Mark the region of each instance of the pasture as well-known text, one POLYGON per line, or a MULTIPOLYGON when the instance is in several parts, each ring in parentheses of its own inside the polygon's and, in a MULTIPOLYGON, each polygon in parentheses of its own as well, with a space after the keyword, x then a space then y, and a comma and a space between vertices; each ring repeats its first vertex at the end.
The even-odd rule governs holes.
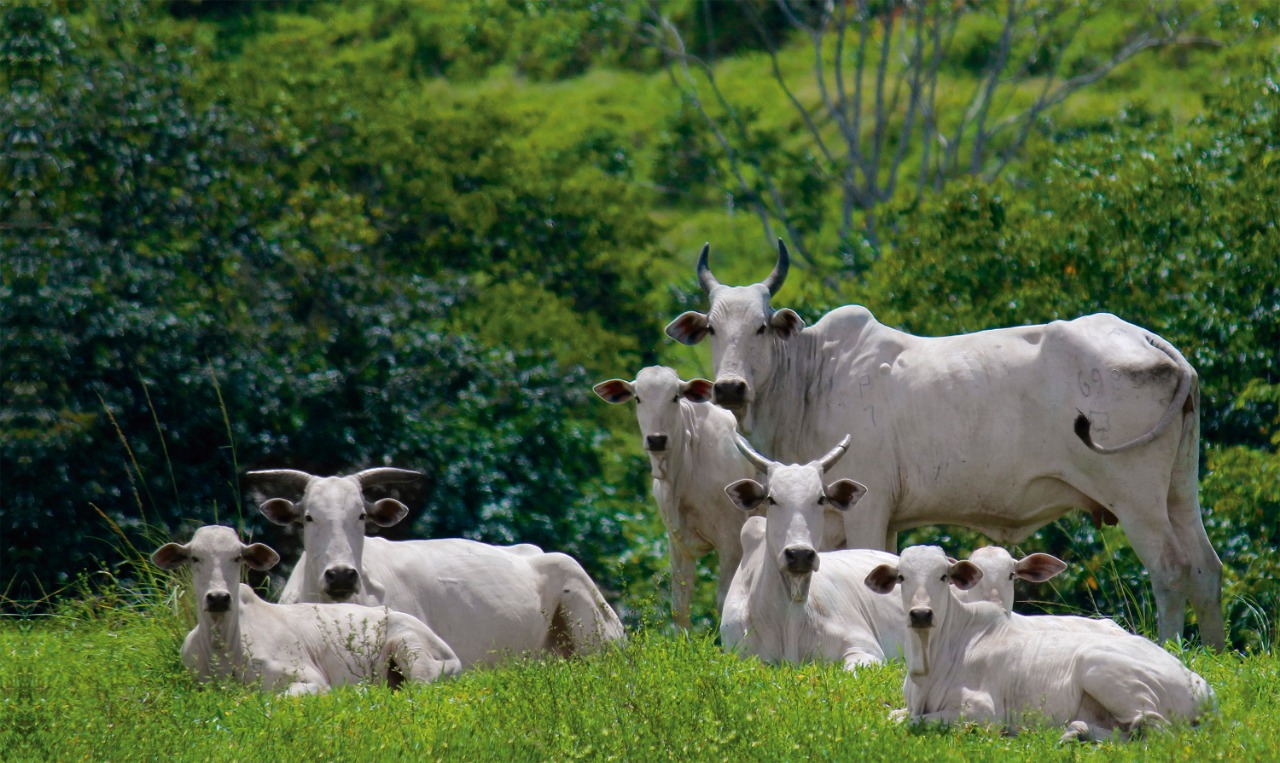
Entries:
POLYGON ((831 665, 773 667, 723 653, 710 635, 677 636, 653 625, 632 630, 627 645, 586 659, 511 662, 495 668, 472 671, 455 680, 392 691, 381 687, 345 687, 323 696, 296 698, 269 695, 237 684, 195 684, 177 656, 187 622, 162 600, 131 606, 108 592, 48 618, 0 626, 0 748, 6 761, 152 760, 426 760, 513 761, 616 760, 651 761, 835 760, 954 761, 1003 760, 1270 760, 1280 745, 1279 660, 1271 654, 1182 652, 1182 659, 1216 688, 1221 709, 1197 729, 1177 728, 1125 744, 1057 745, 1060 730, 1051 727, 1010 738, 982 727, 917 728, 889 721, 889 711, 901 705, 902 662, 867 668, 852 676, 831 665))

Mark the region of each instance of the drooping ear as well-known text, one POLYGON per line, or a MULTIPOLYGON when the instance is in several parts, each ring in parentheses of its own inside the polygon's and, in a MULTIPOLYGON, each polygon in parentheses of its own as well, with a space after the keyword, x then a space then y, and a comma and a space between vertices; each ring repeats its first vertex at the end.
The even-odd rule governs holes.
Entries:
POLYGON ((262 503, 259 507, 260 512, 273 523, 284 526, 300 521, 302 517, 302 511, 291 501, 284 498, 272 498, 262 503))
POLYGON ((867 492, 867 488, 862 484, 850 479, 841 479, 828 484, 824 493, 830 505, 840 511, 846 511, 853 507, 867 492))
POLYGON ((767 492, 764 486, 752 479, 741 479, 725 487, 725 492, 733 503, 740 509, 747 512, 754 511, 765 499, 767 492))
POLYGON ((874 592, 882 594, 892 593, 898 583, 899 571, 897 567, 889 564, 881 564, 872 570, 864 580, 865 585, 874 592))
POLYGON ((178 569, 189 562, 190 556, 188 546, 175 543, 167 543, 151 555, 152 562, 161 569, 170 571, 178 569))
POLYGON ((1044 582, 1059 574, 1067 569, 1066 563, 1054 556, 1043 553, 1034 553, 1017 562, 1015 566, 1015 573, 1021 578, 1028 581, 1038 583, 1044 582))
POLYGON ((960 590, 968 590, 974 587, 983 578, 983 573, 980 567, 967 560, 962 560, 951 565, 948 571, 948 576, 950 583, 960 590))
POLYGON ((785 339, 789 339, 802 331, 805 325, 803 320, 791 308, 781 308, 773 313, 770 319, 770 324, 778 336, 785 339))
POLYGON ((619 404, 631 400, 635 395, 633 386, 630 382, 619 379, 611 379, 594 385, 593 390, 600 398, 611 404, 619 404))
POLYGON ((666 326, 665 332, 668 336, 686 345, 695 345, 702 341, 707 334, 708 319, 706 315, 693 311, 689 311, 682 314, 666 326))
POLYGON ((682 383, 681 390, 680 390, 683 397, 691 402, 698 403, 704 403, 710 401, 713 396, 713 382, 705 379, 696 378, 682 383))
POLYGON ((408 508, 401 502, 393 498, 384 498, 375 502, 367 513, 366 519, 381 527, 393 526, 405 518, 409 512, 408 508))
POLYGON ((255 570, 264 571, 274 567, 280 560, 279 555, 267 545, 259 543, 242 546, 240 558, 246 565, 255 570))

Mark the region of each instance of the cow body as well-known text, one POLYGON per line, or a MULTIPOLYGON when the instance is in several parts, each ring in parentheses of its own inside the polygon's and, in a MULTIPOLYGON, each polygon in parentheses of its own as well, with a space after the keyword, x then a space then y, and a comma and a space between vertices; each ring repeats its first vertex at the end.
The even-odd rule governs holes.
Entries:
POLYGON ((414 616, 427 624, 455 650, 463 666, 494 663, 509 655, 551 651, 563 655, 589 653, 605 642, 624 638, 621 623, 592 580, 575 560, 561 553, 546 553, 532 544, 500 547, 463 539, 394 541, 362 535, 367 521, 388 525, 401 520, 408 510, 392 498, 368 501, 362 493, 381 480, 412 480, 417 473, 378 468, 347 477, 321 478, 290 470, 249 473, 258 494, 276 496, 263 502, 263 512, 276 523, 302 523, 305 549, 281 594, 282 603, 321 603, 343 601, 382 606, 414 616), (300 493, 297 503, 280 496, 300 493))
POLYGON ((907 657, 908 674, 904 682, 905 715, 914 720, 940 722, 966 721, 998 723, 1015 732, 1026 724, 1046 721, 1068 727, 1062 739, 1102 739, 1172 722, 1194 722, 1215 705, 1214 693, 1205 681, 1164 650, 1144 638, 1128 634, 1086 633, 1028 627, 1022 621, 1008 617, 1000 605, 990 602, 963 602, 952 593, 951 587, 969 587, 982 575, 972 562, 950 562, 937 547, 914 547, 904 550, 898 564, 876 568, 865 584, 881 594, 892 594, 896 586, 909 626, 907 657))
POLYGON ((1016 561, 1006 549, 996 546, 986 546, 974 550, 968 559, 984 573, 978 584, 967 590, 956 590, 955 594, 961 601, 970 602, 987 601, 997 604, 1013 619, 1019 621, 1024 627, 1083 631, 1107 634, 1128 634, 1125 630, 1109 618, 1095 618, 1066 615, 1024 615, 1013 612, 1015 579, 1019 578, 1032 582, 1045 582, 1066 569, 1066 564, 1055 557, 1040 552, 1016 561))
POLYGON ((249 586, 239 583, 239 564, 243 561, 259 566, 264 562, 249 561, 252 555, 273 565, 278 556, 260 544, 244 547, 229 527, 208 527, 200 529, 189 545, 167 544, 153 557, 165 570, 191 564, 199 619, 184 641, 181 660, 200 680, 233 678, 265 690, 299 694, 323 692, 334 686, 363 682, 431 681, 459 673, 460 662, 449 646, 417 618, 380 607, 342 605, 274 604, 261 600, 249 586))
POLYGON ((894 554, 866 549, 818 552, 813 546, 823 529, 826 509, 847 511, 864 495, 863 487, 847 479, 823 486, 822 475, 843 454, 847 439, 825 457, 805 465, 786 465, 768 461, 739 439, 739 447, 768 478, 764 484, 745 478, 724 489, 743 512, 764 508, 765 514, 748 519, 742 530, 743 560, 734 576, 725 604, 720 631, 724 647, 771 662, 839 661, 847 670, 899 656, 905 643, 901 609, 892 598, 870 595, 860 583, 875 566, 897 562, 894 554))
POLYGON ((956 524, 978 529, 996 541, 1016 543, 1073 508, 1089 512, 1098 523, 1119 521, 1152 578, 1162 640, 1181 636, 1188 596, 1197 614, 1205 643, 1222 647, 1221 564, 1205 533, 1198 504, 1198 382, 1194 371, 1178 351, 1155 335, 1106 313, 1071 320, 936 338, 916 337, 880 324, 864 306, 837 307, 809 328, 791 310, 771 308, 770 299, 785 272, 785 247, 774 274, 764 283, 740 287, 722 286, 710 276, 704 248, 698 271, 712 303, 708 314, 687 312, 668 325, 668 335, 690 344, 712 337, 716 403, 730 407, 755 448, 773 457, 800 463, 817 456, 822 444, 851 431, 856 438, 838 473, 861 480, 870 491, 858 510, 844 515, 848 545, 893 550, 899 531, 930 524, 956 524), (1095 434, 1116 448, 1093 442, 1095 434))
MULTIPOLYGON (((616 379, 600 383, 593 388, 602 399, 615 404, 635 400, 643 447, 650 461, 653 495, 667 532, 672 574, 673 616, 678 626, 690 628, 690 606, 697 559, 715 549, 720 560, 716 607, 722 612, 725 596, 743 554, 740 537, 747 515, 737 509, 725 494, 724 485, 755 475, 755 468, 739 454, 733 442, 737 421, 730 412, 709 403, 712 383, 699 379, 682 381, 673 369, 659 366, 642 369, 633 382, 616 379)), ((834 513, 828 530, 837 536, 824 542, 823 548, 835 547, 843 541, 843 522, 834 513)))

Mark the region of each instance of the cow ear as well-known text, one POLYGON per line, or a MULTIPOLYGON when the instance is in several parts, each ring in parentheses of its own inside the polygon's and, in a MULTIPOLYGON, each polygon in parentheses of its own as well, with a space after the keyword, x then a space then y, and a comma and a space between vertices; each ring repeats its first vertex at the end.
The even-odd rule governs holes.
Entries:
POLYGON ((771 325, 778 336, 785 339, 793 337, 804 329, 804 321, 792 310, 788 308, 782 308, 774 312, 770 320, 771 325))
POLYGON ((853 507, 867 492, 867 488, 862 484, 850 479, 841 479, 827 485, 825 493, 830 505, 840 511, 846 511, 853 507))
POLYGON ((259 543, 243 546, 240 557, 241 561, 254 570, 265 571, 275 566, 280 560, 279 555, 267 545, 259 543))
POLYGON ((983 571, 976 565, 966 559, 955 563, 948 569, 948 576, 950 583, 960 590, 968 590, 974 587, 983 578, 983 571))
POLYGON ((184 565, 191 559, 187 546, 174 543, 167 543, 151 555, 152 562, 161 569, 170 571, 178 569, 184 565))
POLYGON ((751 479, 741 479, 725 487, 725 492, 733 503, 740 509, 747 512, 755 511, 766 497, 766 490, 761 484, 751 479))
POLYGON ((374 503, 367 513, 367 520, 381 527, 391 527, 405 518, 409 512, 408 508, 401 502, 393 498, 384 498, 374 503))
POLYGON ((713 396, 713 383, 707 379, 696 378, 683 383, 681 389, 681 393, 684 398, 695 403, 702 403, 709 402, 713 396))
POLYGON ((865 585, 874 592, 881 594, 887 594, 892 592, 898 583, 899 572, 897 567, 889 564, 881 564, 872 570, 864 580, 865 585))
POLYGON ((623 403, 630 400, 634 397, 634 389, 630 382, 619 379, 612 379, 596 384, 592 390, 601 398, 607 402, 613 404, 623 403))
POLYGON ((258 509, 264 516, 277 525, 287 526, 301 519, 302 513, 292 501, 284 498, 272 498, 262 503, 258 509))
POLYGON ((1015 566, 1015 573, 1021 578, 1028 581, 1038 583, 1044 582, 1064 571, 1067 567, 1066 563, 1051 555, 1043 553, 1034 553, 1017 562, 1015 566))
POLYGON ((667 326, 665 331, 668 336, 686 345, 696 345, 706 336, 708 328, 708 321, 706 315, 693 311, 689 311, 680 315, 667 326))

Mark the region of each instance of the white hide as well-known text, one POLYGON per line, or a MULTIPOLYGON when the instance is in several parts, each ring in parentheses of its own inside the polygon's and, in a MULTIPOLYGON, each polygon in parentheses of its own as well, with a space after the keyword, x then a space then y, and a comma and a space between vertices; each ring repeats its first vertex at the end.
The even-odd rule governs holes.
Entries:
POLYGON ((201 681, 214 677, 233 678, 268 691, 283 691, 290 694, 322 693, 334 686, 363 682, 432 681, 457 674, 462 667, 451 648, 417 618, 380 607, 343 605, 274 604, 261 600, 249 586, 240 583, 241 562, 262 570, 275 564, 279 557, 263 544, 243 545, 231 528, 210 526, 199 529, 188 545, 168 544, 152 555, 157 566, 171 570, 190 564, 199 620, 189 633, 182 647, 182 661, 201 681))
POLYGON ((1101 633, 1126 634, 1125 630, 1109 618, 1094 618, 1065 615, 1024 615, 1013 612, 1015 580, 1019 578, 1036 583, 1045 582, 1066 569, 1066 564, 1055 557, 1040 552, 1016 561, 1006 549, 996 546, 986 546, 974 550, 968 559, 984 573, 978 584, 967 590, 955 590, 955 596, 965 602, 989 601, 999 605, 1013 618, 1030 627, 1088 631, 1101 633))
POLYGON ((860 584, 875 566, 898 561, 895 555, 870 549, 815 552, 814 543, 823 526, 823 517, 828 505, 845 512, 862 496, 862 487, 847 479, 823 486, 823 464, 816 462, 805 465, 770 464, 766 484, 744 479, 725 488, 744 512, 763 506, 766 515, 749 518, 742 530, 744 557, 732 581, 724 608, 720 630, 724 648, 772 663, 840 662, 847 670, 899 657, 905 643, 902 611, 894 599, 873 595, 860 584))
MULTIPOLYGON (((671 368, 655 366, 642 369, 632 383, 617 378, 595 385, 594 392, 608 403, 621 404, 634 399, 643 447, 650 461, 653 495, 667 533, 672 573, 672 610, 677 626, 690 627, 690 605, 696 573, 695 561, 715 549, 719 559, 717 606, 722 611, 726 593, 742 556, 740 533, 748 515, 736 509, 722 488, 735 480, 754 476, 755 470, 733 445, 737 421, 730 412, 709 403, 712 383, 701 378, 683 382, 671 368)), ((841 544, 844 524, 835 516, 829 528, 837 538, 824 542, 823 549, 841 544)))
POLYGON ((1070 510, 1085 510, 1098 522, 1118 520, 1149 573, 1157 603, 1160 639, 1181 637, 1188 597, 1197 614, 1204 643, 1222 648, 1221 564, 1205 533, 1198 502, 1199 378, 1181 354, 1160 337, 1109 314, 936 338, 918 337, 880 324, 864 306, 837 307, 808 328, 791 309, 774 309, 769 302, 785 277, 787 257, 780 243, 778 266, 766 282, 740 287, 723 286, 710 275, 705 247, 699 261, 699 278, 711 301, 708 313, 685 312, 666 327, 669 336, 691 345, 709 336, 715 372, 714 401, 732 409, 756 450, 785 461, 803 463, 817 456, 823 444, 853 432, 852 450, 835 475, 858 478, 870 491, 858 510, 844 515, 848 545, 893 550, 900 531, 924 525, 952 524, 975 528, 999 542, 1016 543, 1070 510), (1120 452, 1098 453, 1094 438, 1120 452))
POLYGON ((323 603, 342 601, 385 606, 426 622, 456 652, 464 667, 498 662, 508 656, 550 651, 565 655, 593 652, 605 642, 625 638, 621 623, 587 573, 568 555, 544 552, 533 544, 499 547, 464 539, 392 541, 364 535, 366 521, 387 526, 401 520, 408 510, 392 497, 369 501, 363 494, 376 484, 417 479, 417 473, 391 469, 375 469, 344 477, 316 477, 291 470, 252 472, 247 475, 258 497, 271 496, 262 505, 262 512, 278 524, 301 523, 304 549, 281 595, 282 602, 323 603), (329 583, 329 571, 348 567, 355 571, 354 590, 334 590, 329 583))
POLYGON ((1024 620, 1010 619, 1000 605, 988 601, 962 602, 952 590, 972 586, 981 578, 981 570, 969 561, 951 562, 938 547, 915 546, 904 550, 897 564, 879 567, 865 580, 868 588, 900 602, 908 625, 907 674, 904 684, 907 716, 916 721, 999 723, 1012 733, 1024 726, 1044 722, 1067 727, 1062 740, 1125 738, 1132 732, 1176 722, 1193 723, 1216 705, 1213 691, 1204 680, 1150 640, 1130 634, 1096 633, 1027 627, 1024 620))

